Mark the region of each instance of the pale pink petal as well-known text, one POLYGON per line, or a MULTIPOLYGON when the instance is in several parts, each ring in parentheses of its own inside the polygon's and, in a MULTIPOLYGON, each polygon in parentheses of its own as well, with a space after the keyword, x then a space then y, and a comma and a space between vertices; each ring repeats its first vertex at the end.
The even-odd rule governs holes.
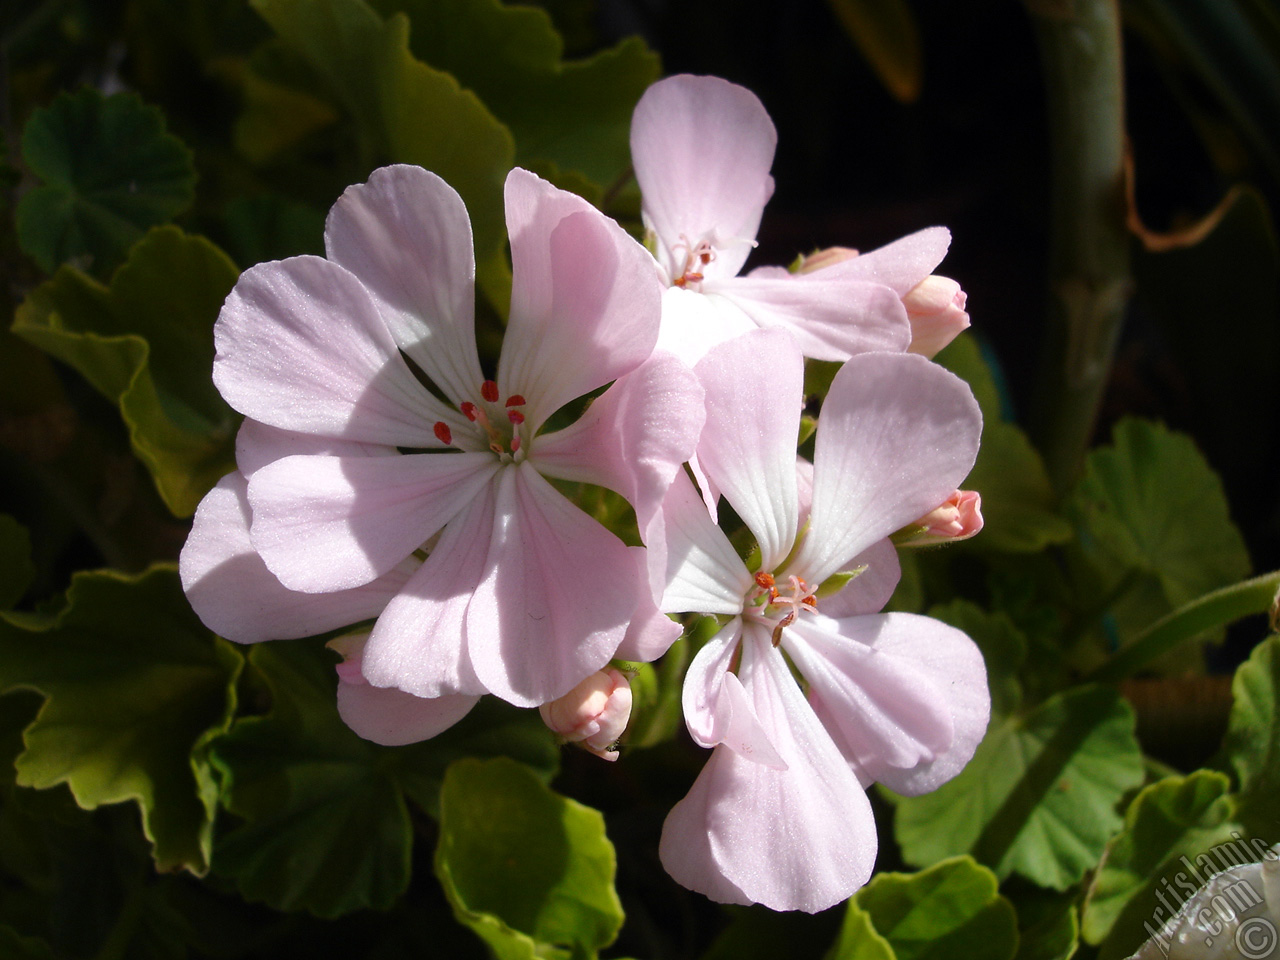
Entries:
POLYGON ((713 747, 722 744, 752 762, 781 769, 786 767, 757 718, 751 701, 738 677, 729 671, 743 633, 743 622, 736 617, 707 642, 694 658, 687 671, 682 691, 682 709, 691 738, 702 747, 713 747))
MULTIPOLYGON (((650 662, 662 656, 682 633, 682 626, 658 610, 651 590, 642 590, 636 609, 622 641, 614 655, 616 659, 640 662, 650 662)), ((648 583, 647 551, 640 547, 632 547, 628 550, 637 564, 638 576, 641 583, 648 583)))
POLYGON ((803 391, 803 361, 793 339, 783 331, 757 331, 722 344, 707 354, 694 369, 705 389, 707 417, 698 446, 698 462, 718 491, 729 501, 755 537, 762 554, 761 569, 770 571, 790 553, 796 537, 798 509, 795 455, 803 391))
POLYGON ((981 432, 981 414, 967 383, 920 356, 905 354, 864 354, 848 360, 837 374, 822 407, 815 445, 813 503, 809 531, 791 568, 810 582, 820 582, 847 565, 857 554, 938 505, 958 487, 973 465, 981 432))
POLYGON ((832 618, 878 613, 890 599, 901 577, 901 569, 897 550, 890 539, 886 538, 873 544, 849 562, 846 569, 850 570, 865 569, 835 593, 818 599, 818 608, 821 613, 832 618))
POLYGON ((363 651, 362 674, 373 686, 398 688, 427 699, 459 694, 474 695, 488 692, 475 675, 466 652, 466 614, 485 571, 495 524, 495 484, 490 484, 442 531, 439 541, 420 568, 380 616, 363 651))
POLYGON ((421 698, 394 688, 383 688, 370 685, 360 672, 363 649, 367 640, 367 635, 344 638, 329 643, 343 654, 344 662, 338 665, 339 683, 336 696, 339 715, 351 730, 363 738, 382 745, 397 746, 418 742, 431 738, 452 726, 466 716, 479 700, 478 696, 453 695, 430 699, 421 698))
POLYGON ((503 470, 496 484, 495 524, 485 571, 466 616, 467 649, 476 674, 487 690, 518 706, 535 706, 559 697, 609 661, 625 636, 627 626, 648 586, 624 543, 560 494, 526 462, 503 470))
POLYGON ((719 344, 757 328, 757 324, 731 301, 727 299, 673 286, 666 289, 662 297, 662 316, 661 327, 655 349, 671 353, 690 366, 694 365, 711 349, 719 344))
POLYGON ((419 548, 488 485, 500 465, 491 454, 459 453, 373 457, 294 456, 273 462, 257 471, 249 482, 253 544, 269 567, 290 589, 319 592, 351 588, 380 576, 419 548))
POLYGON ((657 236, 665 256, 659 256, 673 280, 683 274, 684 250, 671 250, 683 237, 693 246, 706 239, 716 248, 716 258, 702 269, 707 276, 733 276, 741 269, 757 233, 763 209, 774 189, 769 173, 776 145, 776 131, 762 104, 750 91, 719 78, 682 75, 658 81, 645 92, 634 111, 631 130, 631 152, 646 219, 657 236))
POLYGON ((758 718, 787 767, 783 770, 753 762, 722 746, 716 749, 688 796, 674 807, 665 824, 659 852, 667 869, 678 882, 712 897, 741 894, 745 899, 778 910, 820 911, 845 899, 869 879, 876 855, 876 830, 870 806, 855 776, 804 698, 781 654, 773 648, 765 631, 744 642, 742 674, 758 718))
POLYGON ((476 355, 474 318, 474 259, 470 221, 462 199, 442 178, 419 167, 400 164, 374 170, 367 183, 349 187, 329 212, 324 237, 329 258, 356 274, 371 296, 396 343, 456 405, 473 398, 484 378, 476 355))
MULTIPOLYGON (((649 546, 651 576, 663 590, 659 608, 665 612, 698 612, 710 614, 739 614, 742 610, 744 598, 753 586, 752 577, 722 530, 713 522, 692 483, 684 473, 675 476, 656 522, 661 524, 661 551, 649 546)), ((651 543, 660 537, 650 536, 651 543)))
POLYGON ((879 781, 900 794, 915 795, 933 790, 956 775, 970 759, 987 728, 990 706, 985 667, 980 651, 964 633, 935 619, 908 614, 887 614, 834 620, 824 617, 803 617, 784 634, 783 644, 810 686, 810 701, 863 782, 879 781))
POLYGON ((813 275, 835 279, 858 279, 883 284, 892 288, 899 297, 905 297, 910 290, 932 273, 945 256, 951 240, 950 232, 944 227, 936 226, 923 229, 884 246, 815 271, 813 275))
POLYGON ((192 530, 180 554, 179 573, 188 601, 206 626, 227 639, 243 643, 310 636, 377 616, 404 584, 417 561, 401 564, 380 578, 353 589, 318 595, 289 590, 270 572, 252 546, 249 534, 250 515, 246 479, 236 472, 225 476, 202 500, 194 517, 192 530))
POLYGON ((875 351, 905 351, 913 338, 906 310, 899 296, 887 286, 856 280, 844 281, 827 277, 828 270, 815 273, 775 278, 752 275, 705 282, 701 290, 705 296, 727 300, 758 325, 765 328, 783 328, 793 335, 803 355, 821 360, 842 361, 856 354, 875 351))
POLYGON ((703 388, 689 367, 668 354, 655 354, 637 369, 619 379, 587 408, 578 420, 565 429, 536 438, 529 459, 542 475, 604 486, 625 496, 635 509, 640 532, 645 532, 681 464, 693 455, 705 418, 703 388))
POLYGON ((518 394, 526 398, 524 412, 534 432, 557 408, 631 371, 652 354, 661 317, 661 285, 650 255, 615 223, 578 196, 556 188, 519 167, 508 175, 505 192, 513 271, 511 309, 498 370, 498 385, 503 396, 518 394))
POLYGON ((280 429, 246 417, 236 435, 236 461, 241 473, 248 477, 267 464, 291 455, 370 456, 393 456, 399 454, 395 446, 361 443, 280 429))
POLYGON ((435 420, 464 423, 457 411, 448 410, 422 387, 404 362, 373 301, 358 280, 342 267, 318 257, 303 256, 257 265, 244 272, 224 304, 214 330, 216 352, 213 371, 214 383, 231 406, 255 420, 289 430, 369 443, 416 447, 441 447, 432 430, 435 420))

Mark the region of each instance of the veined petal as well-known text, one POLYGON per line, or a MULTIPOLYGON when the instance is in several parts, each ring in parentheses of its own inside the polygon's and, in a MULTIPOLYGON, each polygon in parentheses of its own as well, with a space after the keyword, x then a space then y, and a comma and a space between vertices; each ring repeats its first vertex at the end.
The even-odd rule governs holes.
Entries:
POLYGON ((252 545, 249 534, 250 516, 246 479, 237 472, 226 475, 201 501, 179 560, 180 577, 189 602, 204 624, 220 636, 242 643, 310 636, 377 616, 405 582, 418 563, 412 560, 396 567, 383 576, 358 588, 317 595, 288 590, 268 569, 252 545))
POLYGON ((951 240, 950 232, 944 227, 936 226, 923 229, 872 251, 839 262, 814 272, 812 276, 834 279, 857 279, 887 285, 901 298, 929 275, 945 256, 951 240))
POLYGON ((793 335, 803 355, 821 360, 842 361, 856 354, 875 351, 902 352, 910 345, 912 334, 907 312, 899 296, 889 287, 871 282, 830 278, 826 269, 810 274, 773 277, 752 275, 705 281, 702 294, 726 299, 762 328, 783 328, 793 335))
MULTIPOLYGON (((649 662, 661 657, 682 634, 682 626, 658 610, 652 591, 641 589, 637 606, 622 641, 614 655, 615 659, 640 662, 649 662)), ((641 584, 648 583, 647 559, 645 547, 629 547, 628 551, 637 564, 637 575, 641 584)))
POLYGON ((466 613, 485 572, 495 525, 495 483, 489 483, 442 531, 440 539, 423 564, 379 618, 363 650, 361 673, 376 687, 395 687, 423 698, 436 698, 458 694, 477 695, 487 692, 473 671, 466 650, 466 613))
POLYGON ((878 613, 890 599, 901 577, 901 568, 897 550, 890 539, 886 538, 874 543, 847 564, 846 570, 865 569, 834 594, 821 597, 818 603, 820 611, 828 617, 837 618, 857 615, 878 613))
POLYGON ((694 612, 737 615, 742 613, 744 598, 753 585, 751 575, 721 529, 714 524, 692 483, 684 473, 678 473, 674 478, 655 524, 661 524, 661 552, 649 547, 651 577, 655 578, 662 590, 659 609, 665 612, 694 612))
POLYGON ((750 91, 716 77, 680 75, 655 82, 640 99, 633 114, 630 140, 633 164, 642 195, 644 212, 667 255, 660 258, 672 279, 682 275, 685 251, 671 249, 683 237, 689 245, 708 239, 716 246, 716 258, 703 268, 706 276, 733 276, 742 268, 756 235, 764 207, 774 190, 770 171, 776 146, 776 131, 762 104, 750 91))
POLYGON ((665 867, 678 882, 715 898, 734 892, 776 910, 818 911, 844 900, 869 879, 877 850, 875 826, 867 798, 833 742, 805 700, 780 653, 772 647, 767 632, 760 631, 744 640, 741 674, 759 720, 788 767, 784 770, 753 762, 722 746, 717 748, 688 796, 674 807, 665 824, 659 851, 665 867), (710 839, 705 845, 696 839, 700 831, 710 839))
POLYGON ((723 742, 728 725, 728 700, 722 700, 723 687, 742 635, 742 619, 736 616, 705 643, 693 658, 686 673, 682 688, 682 710, 688 731, 695 743, 710 748, 723 742))
POLYGON ((557 188, 519 167, 508 175, 505 192, 513 271, 511 308, 498 371, 498 385, 503 396, 518 394, 526 398, 524 413, 534 431, 559 407, 633 370, 651 355, 657 338, 661 312, 661 284, 649 254, 616 224, 579 197, 557 188))
POLYGON ((287 587, 306 592, 323 592, 354 587, 385 573, 417 549, 478 495, 499 468, 498 460, 487 453, 434 453, 387 457, 291 456, 257 470, 248 484, 253 516, 251 532, 254 545, 268 566, 287 587))
POLYGON ((803 361, 793 339, 783 331, 758 331, 738 337, 713 349, 694 369, 706 391, 707 417, 698 446, 698 462, 717 490, 729 501, 755 537, 762 553, 761 569, 770 571, 792 551, 797 531, 798 501, 795 461, 795 445, 799 427, 803 389, 803 361))
POLYGON ((756 329, 757 324, 729 299, 673 286, 663 291, 661 328, 655 350, 671 353, 690 366, 696 364, 711 349, 719 344, 756 329))
POLYGON ((847 566, 853 557, 904 525, 929 512, 956 490, 973 465, 981 432, 981 414, 967 383, 920 356, 905 354, 864 354, 847 361, 837 374, 823 404, 815 443, 813 503, 809 530, 800 552, 790 568, 810 582, 820 582, 847 566))
POLYGON ((471 399, 484 378, 476 354, 474 316, 474 257, 470 222, 463 200, 442 178, 417 166, 398 164, 374 170, 367 183, 350 186, 329 212, 324 237, 329 258, 354 273, 371 296, 397 345, 457 404, 471 399))
POLYGON ((343 440, 285 430, 246 417, 236 435, 236 459, 240 472, 249 477, 263 466, 288 456, 299 455, 357 456, 398 456, 398 450, 392 446, 343 440))
POLYGON ((467 650, 476 674, 487 690, 518 706, 536 706, 560 697, 611 660, 648 585, 624 543, 555 490, 528 462, 502 470, 496 485, 495 521, 485 573, 466 615, 467 650))
POLYGON ((645 531, 679 468, 693 454, 705 420, 704 393, 699 380, 685 364, 668 354, 655 354, 637 369, 619 379, 588 407, 579 420, 562 430, 538 438, 531 451, 529 460, 543 475, 604 486, 623 495, 634 507, 640 532, 645 531))
POLYGON ((428 448, 442 445, 431 431, 436 420, 462 423, 461 415, 438 402, 418 382, 404 362, 372 299, 357 279, 343 267, 318 257, 301 256, 255 266, 244 272, 224 304, 214 329, 216 352, 212 379, 230 405, 253 419, 288 430, 362 442, 428 448))
POLYGON ((818 616, 803 618, 783 633, 783 644, 810 686, 810 702, 864 783, 877 781, 902 794, 913 795, 931 791, 959 773, 972 756, 988 725, 990 705, 985 666, 979 649, 963 632, 931 618, 904 613, 834 619, 818 616))

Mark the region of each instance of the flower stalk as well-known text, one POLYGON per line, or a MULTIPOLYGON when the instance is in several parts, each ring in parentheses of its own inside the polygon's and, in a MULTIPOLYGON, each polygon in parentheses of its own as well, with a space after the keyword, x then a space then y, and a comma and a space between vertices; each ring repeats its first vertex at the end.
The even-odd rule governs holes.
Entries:
POLYGON ((1120 17, 1117 0, 1028 0, 1044 69, 1052 157, 1051 198, 1050 299, 1031 427, 1056 491, 1063 493, 1075 481, 1093 433, 1130 291, 1129 240, 1125 222, 1123 88, 1120 17))

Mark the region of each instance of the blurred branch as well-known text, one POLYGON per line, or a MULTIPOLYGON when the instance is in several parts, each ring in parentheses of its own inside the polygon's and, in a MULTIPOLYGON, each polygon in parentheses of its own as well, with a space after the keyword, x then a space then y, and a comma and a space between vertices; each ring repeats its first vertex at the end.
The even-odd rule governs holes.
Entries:
POLYGON ((1130 292, 1129 238, 1125 223, 1123 95, 1120 18, 1117 0, 1059 0, 1052 2, 1027 2, 1037 35, 1045 81, 1052 164, 1050 299, 1032 427, 1056 490, 1062 494, 1076 478, 1091 438, 1130 292))

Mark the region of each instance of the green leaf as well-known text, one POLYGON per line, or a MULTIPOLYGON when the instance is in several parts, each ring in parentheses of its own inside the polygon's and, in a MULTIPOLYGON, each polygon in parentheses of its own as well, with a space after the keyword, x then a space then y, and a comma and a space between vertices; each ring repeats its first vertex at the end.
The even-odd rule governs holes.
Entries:
POLYGON ((1125 793, 1143 781, 1142 756, 1134 735, 1134 718, 1131 708, 1111 688, 1087 685, 1050 698, 1026 716, 1014 716, 993 726, 962 774, 931 794, 896 800, 895 834, 907 863, 924 866, 965 851, 992 867, 1001 878, 1016 873, 1042 886, 1062 891, 1076 882, 1098 862, 1107 841, 1122 825, 1116 808, 1125 793))
POLYGON ((206 491, 234 466, 234 430, 239 420, 217 393, 210 376, 214 351, 212 329, 222 303, 236 281, 237 269, 219 249, 202 237, 186 235, 172 226, 151 230, 105 286, 74 268, 63 267, 19 306, 13 329, 16 334, 77 369, 99 391, 119 406, 137 456, 147 465, 166 504, 178 516, 190 515, 206 491))
POLYGON ((35 570, 31 560, 31 544, 29 535, 25 528, 12 517, 6 514, 0 514, 0 610, 10 609, 24 595, 34 576, 35 570))
POLYGON ((728 908, 733 918, 698 960, 771 960, 782 957, 792 960, 817 960, 826 956, 821 947, 834 933, 834 912, 816 916, 797 911, 776 912, 758 904, 749 906, 735 906, 728 908))
POLYGON ((369 166, 386 160, 418 164, 442 177, 463 197, 472 221, 478 263, 487 262, 502 245, 504 235, 502 184, 515 156, 512 136, 472 91, 463 89, 454 77, 417 59, 409 51, 409 20, 400 14, 384 20, 361 0, 253 0, 252 4, 288 46, 322 79, 328 93, 353 122, 369 166))
POLYGON ((1003 419, 997 386, 973 336, 962 334, 938 355, 937 361, 969 383, 982 410, 985 424, 977 461, 964 486, 976 490, 983 496, 984 529, 966 548, 1024 553, 1037 552, 1051 544, 1067 542, 1072 536, 1071 526, 1057 513, 1056 502, 1043 461, 1021 429, 1003 419))
MULTIPOLYGON (((1083 908, 1082 931, 1085 940, 1095 945, 1108 941, 1103 956, 1126 957, 1150 936, 1143 926, 1161 906, 1158 897, 1166 897, 1172 883, 1180 901, 1200 887, 1207 876, 1195 880, 1194 858, 1218 843, 1232 838, 1234 804, 1228 794, 1230 785, 1226 775, 1202 769, 1186 777, 1170 777, 1144 788, 1126 812, 1124 830, 1109 843, 1105 856, 1089 888, 1083 908)), ((1151 924, 1157 928, 1173 914, 1168 911, 1151 924)))
POLYGON ((1238 668, 1232 686, 1234 700, 1223 745, 1223 753, 1238 777, 1240 788, 1240 817, 1244 822, 1257 825, 1260 836, 1270 837, 1280 816, 1280 710, 1276 707, 1280 692, 1280 635, 1273 635, 1255 648, 1249 660, 1238 668))
POLYGON ((66 782, 82 808, 136 799, 142 811, 144 832, 151 841, 159 870, 184 868, 200 873, 207 868, 214 807, 200 790, 203 773, 193 753, 207 737, 226 728, 235 706, 234 685, 242 659, 228 644, 211 636, 198 622, 184 598, 175 568, 160 565, 136 577, 104 571, 76 575, 61 611, 51 617, 0 615, 0 689, 29 688, 47 697, 45 705, 24 735, 26 749, 17 759, 18 784, 42 789, 66 782))
POLYGON ((823 960, 896 960, 896 955, 891 944, 876 928, 870 914, 860 906, 856 897, 848 900, 840 934, 823 960))
POLYGON ((45 942, 37 938, 20 936, 8 926, 0 925, 0 955, 10 960, 56 960, 52 948, 45 942))
POLYGON ((1017 911, 1019 924, 1019 945, 1015 960, 1067 960, 1075 954, 1079 946, 1079 927, 1074 890, 1064 895, 1033 888, 1016 895, 1009 890, 1009 896, 1017 911))
POLYGON ((215 872, 232 878, 243 895, 285 911, 304 910, 328 918, 365 907, 384 909, 392 905, 408 884, 413 831, 407 801, 410 797, 429 810, 434 807, 444 769, 456 756, 474 753, 517 752, 546 768, 554 765, 558 752, 534 711, 486 711, 474 722, 471 717, 439 737, 407 747, 387 748, 362 740, 336 714, 334 656, 313 641, 258 644, 248 654, 253 676, 260 678, 273 704, 268 715, 243 718, 212 746, 213 762, 224 778, 224 806, 246 822, 218 837, 213 863, 215 872))
POLYGON ((629 163, 629 131, 632 111, 641 94, 660 74, 659 58, 637 37, 628 38, 615 47, 582 60, 564 62, 563 43, 546 11, 532 6, 507 5, 494 0, 374 0, 381 13, 404 12, 413 24, 411 48, 420 59, 452 74, 465 87, 475 92, 515 136, 516 162, 526 167, 549 163, 563 171, 577 171, 599 186, 609 186, 627 171, 629 163))
POLYGON ((1134 575, 1152 589, 1135 592, 1112 607, 1124 635, 1143 628, 1162 615, 1214 589, 1247 577, 1250 565, 1242 537, 1231 521, 1221 482, 1189 438, 1147 421, 1124 419, 1115 426, 1112 445, 1094 450, 1087 460, 1085 474, 1070 498, 1069 508, 1080 530, 1083 549, 1107 594, 1134 575))
POLYGON ((459 760, 448 771, 441 794, 440 838, 436 853, 436 872, 459 919, 485 940, 498 958, 592 957, 616 937, 624 916, 613 884, 616 865, 614 848, 605 835, 603 816, 595 810, 553 793, 534 773, 511 760, 459 760))
POLYGON ((191 154, 177 138, 167 133, 160 109, 146 105, 134 94, 120 93, 108 97, 88 88, 60 95, 49 107, 34 111, 23 132, 23 154, 28 166, 44 182, 21 197, 16 214, 19 245, 47 272, 70 260, 99 273, 120 261, 147 228, 163 223, 187 207, 194 197, 195 171, 191 154))
POLYGON ((855 895, 854 902, 869 918, 872 926, 889 943, 897 960, 948 960, 959 956, 969 960, 1011 960, 1018 946, 1017 921, 1012 904, 997 892, 997 879, 991 871, 965 856, 944 861, 918 874, 880 873, 855 895))
POLYGON ((846 31, 888 91, 901 103, 911 103, 917 99, 921 90, 923 70, 920 37, 910 5, 904 0, 827 0, 846 31))

